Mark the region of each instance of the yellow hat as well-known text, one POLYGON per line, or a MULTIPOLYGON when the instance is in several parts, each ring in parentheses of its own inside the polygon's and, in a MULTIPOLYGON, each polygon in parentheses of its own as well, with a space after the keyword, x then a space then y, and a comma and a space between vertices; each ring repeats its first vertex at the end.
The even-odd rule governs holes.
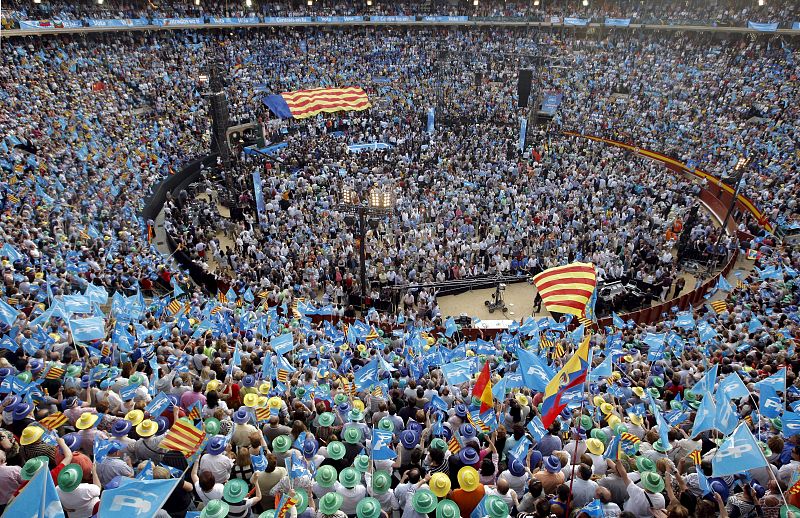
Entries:
POLYGON ((269 393, 271 386, 269 382, 264 382, 260 384, 258 388, 258 392, 263 395, 267 395, 269 393))
POLYGON ((255 393, 249 393, 245 395, 243 399, 244 405, 251 408, 257 406, 258 404, 259 395, 255 393))
POLYGON ((460 488, 468 492, 474 491, 479 486, 479 478, 477 470, 470 466, 464 466, 459 471, 457 477, 460 488))
POLYGON ((429 489, 439 498, 443 498, 450 492, 451 486, 451 480, 446 474, 439 472, 432 475, 429 481, 429 489))
POLYGON ((364 344, 358 344, 357 346, 357 350, 360 352, 362 352, 366 351, 366 345, 364 344))
POLYGON ((524 394, 518 393, 515 396, 516 401, 522 406, 527 406, 529 405, 529 401, 527 397, 524 394))
POLYGON ((259 396, 257 406, 258 407, 262 408, 267 406, 268 398, 264 396, 259 396))
POLYGON ((603 402, 600 406, 600 409, 603 414, 608 415, 612 413, 614 409, 613 405, 607 402, 603 402))
POLYGON ((626 362, 631 363, 633 362, 633 356, 631 355, 624 355, 623 358, 626 362))
POLYGON ((210 381, 209 381, 206 387, 206 392, 214 391, 218 391, 217 390, 220 384, 218 380, 212 380, 210 381))
POLYGON ((358 409, 359 411, 364 412, 365 406, 363 402, 359 399, 354 399, 352 404, 354 408, 358 409))
POLYGON ((603 443, 599 439, 593 438, 589 438, 585 440, 587 449, 591 454, 596 455, 602 455, 605 449, 603 443))
POLYGON ((277 409, 282 407, 282 402, 280 398, 276 396, 274 396, 268 399, 268 407, 273 408, 277 409))
POLYGON ((613 428, 617 425, 621 423, 621 419, 617 416, 615 415, 611 415, 607 417, 607 420, 609 427, 613 428))
POLYGON ((622 376, 620 372, 619 371, 615 371, 611 373, 613 374, 608 378, 611 379, 612 381, 616 381, 620 379, 621 379, 622 376))
POLYGON ((642 387, 636 386, 637 387, 632 387, 632 392, 637 396, 640 398, 644 396, 644 390, 642 387))
POLYGON ((629 414, 629 419, 631 423, 637 426, 642 426, 643 422, 643 418, 640 416, 636 414, 629 414))
POLYGON ((595 397, 594 395, 593 402, 594 406, 598 407, 604 403, 605 402, 602 396, 598 395, 596 395, 595 397))
POLYGON ((75 425, 78 430, 85 430, 95 425, 99 418, 98 414, 93 414, 88 412, 84 412, 80 416, 75 425))
POLYGON ((139 436, 144 438, 152 436, 156 433, 158 429, 158 425, 156 422, 149 419, 145 419, 139 423, 136 427, 136 432, 139 436))
POLYGON ((144 414, 142 410, 136 409, 130 411, 126 414, 124 418, 128 421, 134 426, 136 426, 141 423, 144 418, 144 414))
POLYGON ((41 426, 33 425, 26 427, 23 431, 19 441, 21 445, 29 445, 34 443, 42 437, 44 430, 41 426))

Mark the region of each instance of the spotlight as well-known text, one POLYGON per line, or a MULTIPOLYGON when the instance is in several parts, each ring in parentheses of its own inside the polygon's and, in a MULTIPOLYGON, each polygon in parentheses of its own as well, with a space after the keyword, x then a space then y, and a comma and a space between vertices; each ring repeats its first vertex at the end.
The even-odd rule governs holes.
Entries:
POLYGON ((479 0, 473 0, 473 6, 476 6, 477 7, 479 3, 479 0))
POLYGON ((41 0, 33 0, 33 3, 36 4, 41 4, 41 0))
POLYGON ((366 5, 368 6, 372 6, 372 0, 367 0, 366 5))
POLYGON ((763 6, 765 2, 763 1, 765 0, 758 0, 758 4, 759 6, 763 6))
POLYGON ((588 0, 583 0, 582 3, 582 4, 584 7, 588 6, 588 0))
POLYGON ((197 6, 201 5, 200 4, 200 0, 194 0, 194 4, 197 6))
POLYGON ((539 6, 540 4, 539 0, 534 0, 533 5, 535 6, 539 6))
POLYGON ((252 5, 252 0, 246 0, 245 3, 247 7, 251 7, 252 5))
POLYGON ((313 0, 308 0, 307 3, 308 6, 313 6, 313 0))
POLYGON ((103 5, 104 1, 105 0, 97 0, 98 5, 103 5))

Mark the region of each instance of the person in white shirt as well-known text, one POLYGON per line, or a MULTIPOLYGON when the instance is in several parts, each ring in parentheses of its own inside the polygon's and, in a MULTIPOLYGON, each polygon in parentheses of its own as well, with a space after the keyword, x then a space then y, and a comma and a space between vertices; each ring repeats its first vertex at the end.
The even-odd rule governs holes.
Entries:
POLYGON ((507 480, 501 478, 498 481, 496 487, 486 486, 486 495, 495 495, 499 497, 507 504, 510 509, 519 507, 518 493, 513 489, 510 488, 507 480))
POLYGON ((586 464, 580 464, 577 469, 576 476, 572 483, 572 502, 575 508, 581 508, 590 502, 595 498, 595 494, 598 487, 597 483, 591 479, 593 469, 586 464))
POLYGON ((609 490, 603 487, 598 487, 595 492, 595 497, 600 500, 603 507, 604 515, 607 518, 617 518, 621 513, 620 507, 616 503, 611 501, 611 494, 609 490))
POLYGON ((632 482, 622 463, 618 462, 614 466, 617 473, 626 485, 629 499, 624 503, 624 510, 631 513, 640 518, 649 518, 653 516, 652 510, 665 509, 665 498, 661 493, 664 489, 664 482, 660 475, 652 472, 646 472, 642 474, 642 488, 632 482))

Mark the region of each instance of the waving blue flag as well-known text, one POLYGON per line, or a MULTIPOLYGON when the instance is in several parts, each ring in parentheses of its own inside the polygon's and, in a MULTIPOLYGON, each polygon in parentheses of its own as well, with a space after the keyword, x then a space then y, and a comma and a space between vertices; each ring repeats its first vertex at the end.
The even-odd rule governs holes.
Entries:
POLYGON ((374 460, 388 460, 395 459, 397 456, 396 452, 390 448, 392 441, 392 433, 391 431, 374 428, 372 433, 371 448, 371 455, 374 460))
POLYGON ((517 351, 520 371, 525 385, 538 392, 543 392, 550 381, 556 374, 554 370, 543 360, 537 355, 530 351, 519 348, 517 351))
POLYGON ((737 475, 756 468, 767 466, 768 464, 749 428, 745 423, 740 423, 731 435, 723 440, 712 460, 712 476, 719 477, 737 475))
POLYGON ((518 460, 524 464, 528 454, 529 448, 531 444, 530 440, 524 435, 517 443, 515 446, 508 451, 508 455, 513 458, 518 460))
POLYGON ((612 320, 613 326, 619 329, 624 329, 625 327, 625 321, 614 312, 612 312, 612 320))
POLYGON ((764 385, 760 387, 759 407, 759 412, 764 416, 770 419, 779 417, 784 410, 783 401, 772 386, 768 385, 764 385))
POLYGON ((290 351, 294 349, 294 341, 292 333, 286 333, 275 337, 271 338, 270 344, 275 352, 279 354, 279 355, 283 355, 290 351))
POLYGON ((375 358, 367 364, 363 366, 357 371, 355 372, 354 379, 355 386, 358 391, 362 391, 368 389, 378 382, 378 373, 379 367, 378 358, 375 358))
POLYGON ((714 364, 706 373, 691 389, 692 392, 699 395, 713 394, 718 370, 718 364, 714 364))
POLYGON ((748 324, 748 333, 751 334, 760 330, 763 328, 763 324, 754 316, 753 317, 748 324))
POLYGON ((584 513, 591 518, 605 518, 603 506, 600 500, 594 499, 580 510, 581 513, 584 513))
POLYGON ((547 432, 541 420, 538 416, 535 416, 528 424, 526 428, 531 435, 537 442, 541 440, 547 432))
POLYGON ((104 339, 106 335, 105 326, 105 319, 98 317, 92 317, 88 318, 70 320, 69 324, 72 335, 74 341, 87 342, 104 339))
POLYGON ((464 383, 469 382, 472 377, 473 369, 473 360, 464 360, 457 362, 452 362, 441 365, 442 371, 447 381, 451 385, 458 385, 464 383))
POLYGON ((151 518, 163 505, 169 496, 182 481, 180 478, 172 479, 140 480, 124 478, 120 486, 114 489, 107 489, 102 493, 98 515, 107 518, 151 518))
POLYGON ((781 370, 765 379, 755 383, 755 387, 760 391, 765 386, 772 388, 774 392, 775 391, 784 391, 786 384, 786 368, 781 369, 781 370))
POLYGON ((449 338, 455 333, 456 333, 458 329, 453 317, 449 317, 445 322, 445 336, 449 338))
POLYGON ((717 389, 717 395, 721 390, 728 398, 733 399, 740 398, 749 396, 749 391, 737 373, 733 372, 721 381, 717 389))
POLYGON ((726 435, 732 432, 736 427, 739 421, 739 417, 735 410, 731 402, 723 392, 717 400, 717 410, 715 418, 715 428, 726 435))
POLYGON ((609 353, 606 357, 601 364, 594 368, 589 371, 589 380, 595 380, 607 378, 611 376, 613 372, 613 353, 609 353))
POLYGON ((695 325, 695 321, 693 316, 690 311, 686 311, 677 314, 675 320, 675 325, 680 328, 685 330, 689 330, 694 329, 695 325))
POLYGON ((790 437, 800 435, 800 407, 798 407, 798 411, 785 411, 782 418, 783 432, 783 436, 790 437))
POLYGON ((691 433, 691 437, 696 437, 702 432, 714 429, 715 427, 716 410, 713 398, 710 394, 705 394, 698 408, 691 433))
POLYGON ((6 508, 3 516, 33 518, 64 518, 65 515, 53 481, 48 469, 40 469, 18 495, 6 508))
POLYGON ((4 323, 7 326, 12 326, 16 320, 20 312, 8 304, 0 297, 0 322, 4 323))
POLYGON ((699 337, 701 342, 705 343, 714 338, 719 334, 707 321, 702 321, 697 324, 697 329, 699 337))

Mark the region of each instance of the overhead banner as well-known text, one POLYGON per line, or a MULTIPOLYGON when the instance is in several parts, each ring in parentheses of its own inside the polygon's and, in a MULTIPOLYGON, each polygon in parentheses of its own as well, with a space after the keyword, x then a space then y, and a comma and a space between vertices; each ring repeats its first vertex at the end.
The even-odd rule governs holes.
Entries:
POLYGON ((152 19, 152 24, 158 26, 176 26, 199 25, 204 25, 205 23, 203 18, 198 17, 196 18, 156 18, 152 19))
POLYGON ((149 21, 145 18, 140 18, 136 19, 87 19, 85 20, 88 26, 93 27, 122 27, 145 26, 149 24, 149 21))
POLYGON ((427 116, 427 120, 426 129, 427 133, 431 134, 434 132, 435 122, 435 107, 428 108, 427 116))
POLYGON ((527 128, 527 118, 523 116, 519 116, 520 126, 520 131, 518 147, 519 151, 524 152, 525 148, 525 140, 527 128))
POLYGON ((361 22, 365 21, 363 16, 318 16, 313 19, 317 22, 322 23, 340 23, 361 22))
POLYGON ((256 204, 259 223, 261 227, 267 227, 265 203, 262 188, 262 184, 259 171, 257 170, 252 173, 254 189, 254 195, 256 204))
POLYGON ((562 100, 563 96, 562 94, 546 93, 544 97, 540 111, 545 114, 549 116, 554 116, 556 111, 562 100))
POLYGON ((281 24, 309 23, 313 22, 313 17, 264 17, 264 23, 281 24))
POLYGON ((250 17, 209 17, 209 24, 226 25, 235 25, 252 24, 256 24, 260 23, 260 19, 254 15, 250 17))
POLYGON ((605 18, 604 24, 607 26, 628 27, 631 21, 630 19, 620 18, 605 18))
POLYGON ((373 143, 360 143, 352 144, 348 145, 348 151, 350 152, 373 151, 383 150, 391 148, 391 144, 380 142, 375 142, 373 143))
POLYGON ((36 30, 37 29, 52 29, 75 28, 83 27, 83 23, 78 20, 61 20, 56 19, 52 20, 19 20, 20 29, 36 30))
POLYGON ((748 28, 756 30, 762 32, 774 32, 777 30, 779 23, 760 23, 748 21, 748 28))
POLYGON ((415 17, 410 16, 369 16, 369 21, 384 22, 413 22, 415 17))
POLYGON ((465 22, 469 20, 468 16, 423 16, 421 21, 430 22, 465 22))
POLYGON ((568 18, 564 18, 564 25, 573 26, 584 26, 588 25, 589 20, 587 19, 583 19, 571 17, 566 17, 568 18))

